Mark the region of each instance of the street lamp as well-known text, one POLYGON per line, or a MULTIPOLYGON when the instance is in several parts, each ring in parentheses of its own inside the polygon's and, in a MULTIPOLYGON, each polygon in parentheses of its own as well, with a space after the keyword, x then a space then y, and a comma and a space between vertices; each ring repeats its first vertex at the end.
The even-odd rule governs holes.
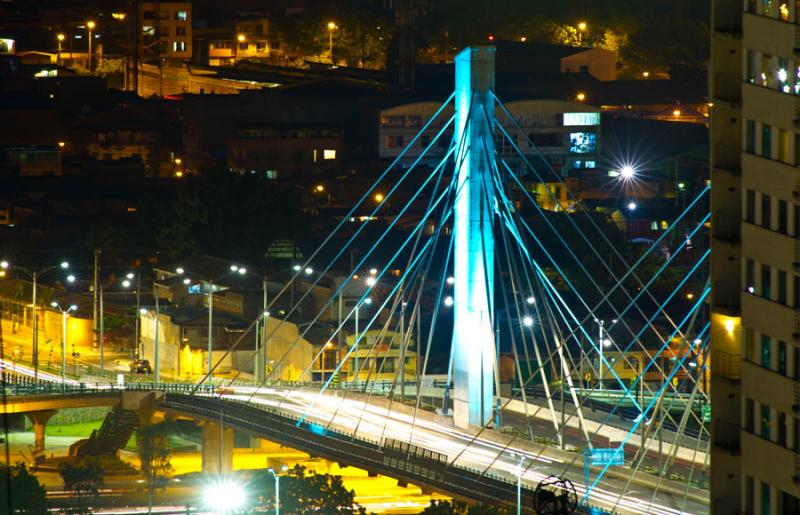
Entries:
MULTIPOLYGON (((32 360, 34 368, 34 378, 38 378, 38 322, 36 310, 37 310, 37 280, 39 276, 49 271, 59 268, 65 270, 69 268, 69 264, 66 260, 59 263, 60 264, 34 270, 28 269, 19 266, 13 265, 7 260, 2 260, 0 263, 0 270, 4 271, 10 269, 17 270, 29 276, 32 281, 32 321, 31 325, 32 329, 32 360)), ((74 282, 75 277, 71 275, 66 279, 70 282, 74 282), (72 280, 68 279, 72 276, 72 280)))
POLYGON ((62 308, 58 302, 54 301, 50 303, 52 307, 58 309, 62 314, 62 327, 61 350, 62 357, 61 374, 62 383, 64 383, 66 379, 66 354, 67 322, 69 313, 77 310, 77 305, 73 304, 66 309, 62 308))
POLYGON ((578 30, 578 41, 580 47, 582 44, 583 34, 587 29, 587 24, 584 22, 579 22, 577 26, 578 30))
MULTIPOLYGON (((141 306, 141 298, 140 294, 141 286, 141 274, 137 272, 138 273, 128 272, 121 284, 125 288, 131 287, 133 278, 136 279, 135 291, 136 297, 136 312, 139 313, 141 306)), ((140 323, 138 314, 135 321, 135 335, 134 342, 139 359, 141 359, 142 353, 140 338, 140 323)))
POLYGON ((237 36, 237 42, 235 46, 234 65, 237 61, 238 63, 240 46, 244 43, 246 42, 246 35, 240 32, 237 36))
MULTIPOLYGON (((200 279, 201 284, 208 289, 208 329, 207 350, 208 354, 207 361, 207 373, 210 380, 213 367, 212 348, 213 350, 213 296, 216 291, 222 291, 223 287, 219 287, 213 282, 217 279, 210 280, 200 279)), ((246 275, 246 267, 233 264, 229 268, 230 272, 240 275, 246 275)), ((176 271, 179 275, 183 274, 185 270, 179 266, 176 271)), ((191 280, 185 277, 184 284, 190 284, 191 280)), ((307 268, 307 273, 310 274, 308 270, 312 270, 307 268)))
POLYGON ((335 64, 333 56, 333 31, 339 27, 332 21, 328 21, 327 27, 329 32, 329 49, 331 64, 335 64))
POLYGON ((636 172, 633 166, 628 164, 622 166, 620 170, 620 177, 624 180, 629 180, 634 178, 636 172))
MULTIPOLYGON (((275 480, 275 515, 280 515, 280 503, 279 496, 280 488, 279 484, 280 476, 273 468, 269 468, 268 470, 273 476, 275 480)), ((280 472, 285 472, 289 469, 285 464, 280 467, 280 472)))
POLYGON ((214 513, 225 513, 236 512, 243 508, 248 499, 245 490, 238 484, 231 480, 222 480, 210 485, 204 493, 204 504, 214 513))
POLYGON ((94 21, 88 21, 86 24, 88 35, 88 50, 87 55, 88 63, 88 69, 91 73, 92 67, 92 31, 95 29, 96 25, 94 21))
MULTIPOLYGON (((153 339, 154 341, 153 372, 153 383, 156 387, 159 385, 160 371, 159 322, 160 313, 159 312, 159 299, 158 295, 154 293, 155 306, 154 323, 154 335, 153 339)), ((139 308, 139 315, 148 315, 148 310, 144 308, 139 308)))
MULTIPOLYGON (((524 472, 523 466, 527 456, 521 455, 515 471, 515 475, 517 480, 517 490, 516 511, 517 515, 521 515, 521 479, 524 472)), ((512 453, 511 452, 512 456, 516 453, 512 453)))
POLYGON ((57 37, 58 47, 57 60, 57 64, 60 65, 61 64, 61 60, 62 44, 66 36, 62 33, 58 33, 56 37, 57 37))

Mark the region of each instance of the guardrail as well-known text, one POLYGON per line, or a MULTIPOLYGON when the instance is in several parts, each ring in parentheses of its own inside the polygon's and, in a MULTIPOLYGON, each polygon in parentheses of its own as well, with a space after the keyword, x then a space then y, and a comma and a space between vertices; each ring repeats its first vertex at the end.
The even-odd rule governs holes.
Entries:
MULTIPOLYGON (((178 411, 191 416, 219 420, 232 427, 259 435, 271 440, 330 460, 352 465, 411 483, 429 487, 436 490, 486 503, 514 506, 516 497, 516 482, 512 479, 449 463, 446 455, 414 445, 394 440, 377 441, 332 429, 299 418, 273 408, 242 401, 210 396, 217 389, 213 386, 198 388, 207 395, 191 395, 194 385, 164 383, 156 387, 151 383, 130 383, 123 386, 106 385, 46 383, 34 384, 6 384, 6 395, 28 397, 90 395, 120 395, 124 391, 162 391, 166 394, 161 402, 161 409, 178 411)), ((522 488, 523 512, 533 513, 534 491, 526 486, 522 488)), ((607 513, 597 508, 581 508, 580 513, 607 513)))

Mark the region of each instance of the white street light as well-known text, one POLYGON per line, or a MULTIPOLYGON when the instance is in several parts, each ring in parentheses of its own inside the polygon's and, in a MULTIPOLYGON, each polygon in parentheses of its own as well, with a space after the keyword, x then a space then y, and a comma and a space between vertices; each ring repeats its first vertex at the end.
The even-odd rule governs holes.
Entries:
POLYGON ((454 306, 453 305, 454 301, 452 296, 446 296, 444 299, 444 305, 448 307, 454 306))
POLYGON ((304 271, 306 275, 311 275, 313 272, 313 268, 309 267, 306 267, 304 271))
POLYGON ((129 273, 126 274, 126 278, 130 280, 134 278, 134 274, 129 272, 129 273))
POLYGON ((301 265, 297 264, 296 264, 292 267, 295 272, 298 272, 302 269, 301 265))
POLYGON ((238 270, 238 266, 236 265, 232 265, 229 267, 232 272, 236 272, 238 270))
POLYGON ((66 309, 62 308, 58 302, 54 301, 50 303, 52 307, 58 309, 62 314, 62 327, 61 350, 62 363, 61 370, 61 374, 62 384, 66 379, 66 354, 67 322, 69 313, 77 310, 77 305, 73 304, 66 309))
POLYGON ((8 269, 9 265, 9 262, 5 260, 1 261, 0 262, 0 268, 4 269, 8 269))
POLYGON ((247 496, 243 487, 231 479, 219 481, 208 486, 204 493, 204 503, 213 513, 228 513, 237 511, 243 508, 247 500, 247 496))
POLYGON ((176 268, 176 272, 178 275, 182 275, 183 274, 185 270, 181 267, 177 267, 179 268, 176 268))
POLYGON ((369 271, 370 275, 374 276, 375 275, 377 274, 378 270, 375 268, 371 268, 369 271))
POLYGON ((60 263, 60 267, 63 269, 65 269, 69 268, 69 263, 67 261, 63 261, 60 263))
POLYGON ((126 279, 127 280, 122 281, 122 286, 126 288, 130 287, 131 283, 130 281, 126 279))
POLYGON ((371 276, 368 276, 365 281, 366 285, 370 287, 374 287, 376 285, 377 281, 375 277, 371 276))
POLYGON ((527 327, 532 327, 533 325, 533 318, 530 316, 525 316, 522 321, 524 326, 527 327))
MULTIPOLYGON (((280 515, 280 503, 279 494, 280 490, 279 481, 280 475, 272 468, 267 469, 273 476, 275 480, 275 515, 280 515)), ((280 472, 285 472, 289 469, 285 464, 280 467, 280 472)))
POLYGON ((635 169, 630 165, 625 165, 620 169, 620 174, 621 178, 627 180, 632 179, 635 175, 635 169))
POLYGON ((453 285, 455 281, 454 277, 453 276, 449 276, 448 278, 447 276, 446 283, 449 285, 453 285))
POLYGON ((526 298, 526 302, 531 305, 535 303, 535 298, 532 296, 530 296, 526 298))
POLYGON ((183 284, 188 285, 192 284, 191 283, 191 279, 187 278, 186 277, 183 281, 183 284))
POLYGON ((627 207, 630 211, 634 211, 637 207, 637 205, 635 202, 632 202, 628 203, 627 207))
POLYGON ((363 302, 367 305, 371 305, 373 301, 372 300, 370 297, 366 297, 363 302))
POLYGON ((74 275, 71 274, 66 277, 66 278, 69 283, 74 283, 76 279, 74 275))

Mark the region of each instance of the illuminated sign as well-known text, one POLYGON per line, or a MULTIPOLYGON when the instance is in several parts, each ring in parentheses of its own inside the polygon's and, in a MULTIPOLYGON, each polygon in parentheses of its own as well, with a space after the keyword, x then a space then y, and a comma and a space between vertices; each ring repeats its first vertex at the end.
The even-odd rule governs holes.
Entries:
POLYGON ((570 153, 580 154, 593 153, 596 149, 596 134, 592 132, 577 132, 573 133, 570 133, 570 153))
POLYGON ((563 113, 563 126, 593 126, 600 125, 600 113, 596 112, 579 112, 575 113, 563 113))

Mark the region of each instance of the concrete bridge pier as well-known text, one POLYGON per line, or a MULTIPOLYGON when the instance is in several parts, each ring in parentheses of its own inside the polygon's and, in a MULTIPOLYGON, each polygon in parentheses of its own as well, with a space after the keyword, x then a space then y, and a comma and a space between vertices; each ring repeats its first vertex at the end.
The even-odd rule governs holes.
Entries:
POLYGON ((25 414, 32 423, 34 431, 34 438, 33 459, 44 454, 45 446, 45 432, 47 423, 52 416, 56 414, 56 410, 44 410, 40 411, 26 412, 25 414))
POLYGON ((208 474, 224 475, 230 473, 233 469, 233 439, 234 433, 233 429, 224 427, 218 423, 205 421, 201 423, 202 437, 202 467, 203 473, 208 474))

